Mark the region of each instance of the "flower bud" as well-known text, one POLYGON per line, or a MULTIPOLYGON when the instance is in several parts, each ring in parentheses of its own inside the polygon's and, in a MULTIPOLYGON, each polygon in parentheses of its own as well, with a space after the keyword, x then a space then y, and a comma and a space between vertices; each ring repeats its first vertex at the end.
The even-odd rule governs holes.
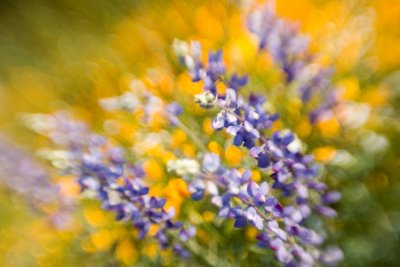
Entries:
POLYGON ((215 96, 210 91, 206 91, 201 94, 199 94, 195 95, 195 103, 197 103, 202 107, 206 108, 210 108, 214 106, 215 100, 215 96))

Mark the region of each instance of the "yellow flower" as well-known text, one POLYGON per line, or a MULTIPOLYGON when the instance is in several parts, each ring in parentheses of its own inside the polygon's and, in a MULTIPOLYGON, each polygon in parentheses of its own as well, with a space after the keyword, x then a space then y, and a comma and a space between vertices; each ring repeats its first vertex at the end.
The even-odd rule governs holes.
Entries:
POLYGON ((187 139, 187 135, 186 134, 183 130, 178 129, 174 131, 172 135, 171 145, 174 149, 175 148, 182 146, 184 142, 185 143, 187 139))
POLYGON ((153 243, 149 243, 148 245, 147 243, 143 249, 143 253, 150 258, 153 259, 158 255, 159 248, 157 244, 153 243))
POLYGON ((198 9, 195 14, 195 24, 198 31, 202 36, 208 39, 212 40, 216 40, 221 39, 224 33, 222 26, 217 16, 213 16, 207 8, 207 7, 203 6, 198 9))
POLYGON ((300 138, 304 138, 308 136, 311 132, 312 128, 308 118, 304 118, 306 119, 302 119, 297 125, 296 128, 296 132, 300 138))
POLYGON ((330 118, 322 120, 317 123, 317 126, 320 131, 322 135, 331 137, 336 135, 339 133, 340 127, 339 121, 334 117, 330 117, 330 118))
POLYGON ((152 224, 149 229, 148 235, 150 236, 154 236, 157 232, 159 230, 160 226, 156 224, 152 224))
POLYGON ((260 172, 256 170, 252 170, 252 175, 251 177, 253 181, 257 182, 261 181, 261 174, 260 172))
POLYGON ((80 193, 80 187, 78 183, 73 179, 70 177, 65 177, 67 178, 63 178, 58 181, 58 184, 60 188, 61 194, 71 198, 73 197, 77 197, 80 193))
POLYGON ((179 213, 181 204, 184 199, 188 197, 189 193, 187 187, 187 185, 182 179, 176 178, 170 180, 164 190, 166 199, 167 200, 165 209, 172 207, 175 209, 177 216, 179 213))
POLYGON ((242 151, 237 147, 233 145, 231 145, 227 147, 225 151, 225 158, 227 162, 231 165, 238 165, 241 161, 242 155, 242 151))
POLYGON ((342 87, 342 91, 343 90, 341 95, 342 99, 347 100, 353 100, 357 99, 360 93, 360 88, 358 79, 355 77, 350 77, 340 81, 338 85, 340 87, 342 87))
POLYGON ((218 94, 225 94, 226 90, 226 86, 221 82, 217 83, 216 87, 218 94))
POLYGON ((376 86, 378 87, 373 87, 368 89, 363 95, 361 99, 361 101, 365 102, 369 104, 374 107, 379 107, 387 103, 389 96, 389 89, 384 86, 376 86))
POLYGON ((109 249, 114 241, 115 241, 115 239, 109 230, 100 230, 100 231, 93 233, 90 238, 90 242, 93 247, 95 250, 96 251, 105 251, 109 249))
POLYGON ((164 195, 164 187, 163 189, 162 185, 158 184, 153 184, 153 185, 149 187, 149 195, 152 196, 163 197, 164 195))
POLYGON ((163 128, 163 126, 165 123, 166 122, 163 114, 155 113, 153 113, 148 123, 148 126, 153 130, 157 130, 163 128))
POLYGON ((222 149, 220 145, 215 141, 211 141, 208 145, 208 147, 209 151, 215 154, 220 155, 221 155, 222 151, 222 149))
POLYGON ((193 83, 191 80, 190 76, 187 74, 181 74, 177 79, 177 83, 178 89, 182 92, 188 93, 192 95, 198 94, 202 92, 203 90, 203 85, 201 82, 193 83))
POLYGON ((194 157, 196 153, 196 151, 195 147, 191 144, 187 143, 188 144, 184 144, 182 148, 183 154, 187 157, 194 157))
POLYGON ((89 207, 84 209, 84 216, 87 222, 93 227, 99 227, 103 225, 106 221, 106 217, 103 211, 101 210, 97 207, 89 207))
POLYGON ((205 118, 203 121, 203 130, 205 134, 210 135, 214 132, 214 129, 212 127, 212 119, 210 118, 205 118))
POLYGON ((170 151, 165 151, 164 153, 159 156, 163 157, 161 158, 164 164, 165 163, 166 163, 171 160, 175 160, 176 158, 176 157, 174 153, 170 151))
POLYGON ((253 227, 248 227, 245 232, 245 234, 248 240, 254 240, 256 237, 258 233, 257 229, 253 227))
POLYGON ((115 250, 115 255, 117 259, 128 265, 133 264, 137 259, 138 255, 136 250, 131 241, 127 240, 122 240, 124 241, 119 242, 115 250))
POLYGON ((203 214, 203 220, 206 222, 212 222, 214 218, 214 213, 210 211, 205 211, 203 214))
POLYGON ((331 160, 332 160, 336 153, 336 148, 332 146, 324 146, 326 147, 321 147, 314 150, 313 153, 317 161, 323 162, 325 163, 330 161, 331 160))
POLYGON ((156 160, 152 159, 145 161, 143 167, 147 177, 153 180, 160 180, 163 178, 164 174, 164 172, 160 165, 156 160))

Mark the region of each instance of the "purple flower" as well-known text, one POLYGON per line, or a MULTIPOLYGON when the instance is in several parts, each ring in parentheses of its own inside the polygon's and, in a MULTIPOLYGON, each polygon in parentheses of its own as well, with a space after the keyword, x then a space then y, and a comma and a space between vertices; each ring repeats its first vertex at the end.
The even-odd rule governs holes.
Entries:
MULTIPOLYGON (((208 66, 200 63, 207 75, 202 78, 205 84, 205 93, 213 92, 212 106, 217 106, 221 110, 212 121, 212 126, 217 130, 224 130, 233 136, 233 143, 238 146, 243 146, 249 149, 249 155, 257 160, 257 166, 270 174, 271 186, 265 181, 259 184, 250 179, 249 170, 242 177, 236 169, 229 170, 223 167, 215 155, 205 154, 203 161, 203 172, 192 178, 189 188, 193 199, 197 200, 205 198, 207 189, 206 183, 211 183, 219 189, 209 193, 213 196, 212 201, 219 209, 219 217, 234 219, 234 228, 242 228, 249 224, 255 226, 261 233, 258 237, 259 244, 265 247, 269 247, 275 250, 277 259, 288 266, 312 266, 314 261, 320 260, 314 251, 318 251, 323 239, 321 235, 303 225, 314 211, 329 217, 336 215, 334 210, 325 205, 336 199, 337 195, 327 193, 327 186, 319 181, 319 174, 318 167, 310 155, 303 155, 295 142, 298 142, 293 132, 288 130, 282 131, 275 131, 269 136, 264 134, 278 118, 279 114, 269 114, 263 109, 264 97, 252 94, 246 99, 240 96, 239 87, 229 88, 230 83, 226 84, 226 94, 220 96, 214 89, 217 82, 226 80, 225 70, 220 53, 212 53, 209 58, 208 66), (270 186, 276 193, 280 192, 277 197, 270 195, 270 186), (320 198, 309 198, 311 194, 319 194, 320 198), (278 199, 287 198, 284 206, 278 199), (242 204, 237 204, 233 199, 239 200, 242 204), (279 225, 278 221, 283 221, 283 225, 279 225), (290 242, 294 238, 298 243, 290 242)), ((288 59, 286 52, 297 53, 304 53, 306 46, 297 49, 294 42, 303 42, 299 40, 293 40, 290 34, 296 31, 292 28, 285 32, 279 44, 273 43, 267 44, 270 40, 265 39, 262 44, 274 47, 274 56, 285 65, 288 59)), ((297 72, 288 65, 286 69, 289 80, 294 78, 297 72)), ((208 101, 195 101, 206 107, 210 107, 201 103, 208 101)), ((237 80, 237 77, 232 77, 231 81, 237 80)), ((269 34, 269 29, 263 29, 269 34)), ((296 68, 302 67, 300 63, 296 68)))
POLYGON ((17 193, 28 203, 35 209, 44 212, 43 207, 50 204, 56 204, 56 211, 49 215, 49 218, 55 227, 62 228, 69 226, 71 222, 71 212, 75 204, 73 200, 63 195, 60 191, 57 184, 52 184, 50 173, 30 156, 28 152, 15 144, 5 136, 0 133, 0 171, 1 183, 17 193))
POLYGON ((240 76, 236 74, 234 74, 230 79, 229 84, 229 88, 231 88, 236 91, 238 91, 241 87, 245 86, 248 82, 248 76, 240 76))
POLYGON ((309 47, 309 38, 301 34, 297 25, 278 17, 274 12, 273 8, 266 6, 258 8, 251 12, 248 18, 248 29, 259 38, 259 50, 267 50, 274 60, 282 70, 286 77, 285 84, 291 84, 297 87, 300 97, 304 103, 310 102, 311 98, 315 96, 320 96, 322 103, 319 107, 313 109, 310 115, 311 122, 315 122, 320 115, 332 109, 337 101, 337 97, 329 92, 333 92, 332 83, 332 70, 327 68, 316 68, 315 56, 311 54, 309 47))
POLYGON ((151 225, 159 225, 159 230, 155 236, 161 248, 172 247, 174 251, 185 257, 189 255, 183 247, 180 242, 193 236, 193 229, 186 234, 186 238, 175 240, 169 232, 174 231, 180 232, 185 231, 181 222, 173 220, 174 209, 164 210, 166 199, 147 195, 150 189, 143 181, 144 172, 141 166, 129 163, 124 152, 121 148, 113 146, 106 138, 91 133, 83 127, 66 127, 64 126, 82 125, 64 116, 57 115, 53 117, 49 116, 53 124, 50 131, 43 134, 63 142, 59 142, 67 152, 73 155, 68 161, 67 168, 60 168, 63 174, 76 176, 84 193, 89 192, 100 200, 102 208, 116 213, 116 219, 130 222, 133 226, 139 230, 139 240, 146 236, 151 225), (70 136, 79 136, 79 139, 71 139, 70 136))

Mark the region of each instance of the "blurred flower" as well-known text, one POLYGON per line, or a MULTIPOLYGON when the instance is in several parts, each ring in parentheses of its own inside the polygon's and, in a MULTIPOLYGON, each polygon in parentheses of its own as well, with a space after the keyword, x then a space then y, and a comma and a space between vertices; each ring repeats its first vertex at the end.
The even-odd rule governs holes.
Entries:
MULTIPOLYGON (((153 224, 159 227, 154 237, 158 239, 159 244, 162 249, 171 247, 180 255, 185 257, 189 255, 184 247, 171 234, 174 230, 180 232, 186 231, 183 227, 182 223, 173 221, 175 213, 174 209, 165 210, 164 206, 167 200, 148 195, 149 187, 142 181, 145 173, 140 165, 134 165, 126 161, 123 149, 113 146, 105 137, 90 133, 83 123, 73 121, 65 114, 60 113, 53 116, 47 115, 47 120, 52 122, 47 129, 49 131, 41 131, 40 133, 56 140, 64 140, 58 144, 64 148, 66 153, 72 154, 66 167, 59 170, 64 174, 76 176, 84 194, 98 198, 101 202, 103 209, 114 211, 116 215, 116 219, 131 222, 133 226, 139 230, 139 239, 144 238, 153 224), (71 135, 77 139, 70 139, 71 135)), ((33 122, 32 128, 37 129, 33 122)))
POLYGON ((262 7, 257 6, 248 16, 248 24, 249 30, 259 38, 259 50, 266 49, 285 74, 285 80, 286 84, 294 85, 298 92, 303 102, 307 103, 310 102, 313 96, 318 95, 321 101, 320 106, 314 109, 310 114, 311 121, 315 122, 319 116, 332 108, 337 103, 337 98, 331 84, 332 69, 321 67, 315 61, 315 56, 311 54, 309 47, 309 38, 301 34, 297 25, 279 17, 275 14, 272 5, 266 5, 262 7))
MULTIPOLYGON (((234 169, 229 170, 222 166, 216 154, 204 154, 202 172, 194 175, 188 189, 195 201, 204 198, 207 191, 212 197, 212 203, 220 208, 219 216, 225 218, 231 218, 235 219, 234 228, 244 228, 248 223, 253 225, 261 232, 258 238, 261 246, 268 247, 275 251, 277 259, 288 266, 313 266, 315 261, 322 261, 324 253, 318 250, 323 241, 323 236, 304 226, 305 221, 314 211, 328 217, 336 217, 336 212, 326 205, 338 200, 341 196, 328 190, 327 186, 318 180, 318 166, 314 163, 312 155, 303 155, 301 151, 300 142, 291 131, 287 130, 273 132, 271 136, 264 135, 264 131, 269 129, 274 121, 278 118, 277 114, 271 115, 264 111, 263 104, 266 98, 252 94, 246 99, 240 95, 239 87, 235 90, 229 87, 229 83, 225 84, 226 88, 224 96, 215 90, 217 83, 227 79, 225 71, 218 52, 218 67, 214 66, 215 62, 210 62, 210 58, 215 59, 215 54, 211 52, 207 65, 198 60, 196 72, 205 74, 192 77, 193 82, 204 80, 204 94, 208 94, 217 108, 221 109, 212 122, 213 128, 217 130, 225 129, 227 133, 234 135, 233 144, 237 146, 243 146, 249 149, 249 155, 257 160, 258 167, 269 171, 273 180, 272 187, 281 191, 280 197, 287 197, 286 205, 280 204, 278 200, 269 193, 269 185, 266 181, 259 184, 250 179, 252 174, 248 169, 242 173, 234 169), (234 205, 233 198, 239 199, 242 205, 234 205), (311 194, 320 195, 319 199, 309 198, 311 194), (283 220, 285 229, 281 229, 278 221, 283 220)), ((197 101, 201 106, 208 108, 209 106, 197 101)), ((186 57, 191 57, 191 51, 187 51, 186 57)), ((184 62, 187 66, 191 71, 191 67, 184 62)))
POLYGON ((1 134, 0 137, 0 174, 1 182, 11 189, 15 191, 24 198, 27 202, 37 209, 45 211, 47 206, 55 205, 55 211, 50 212, 49 218, 53 225, 58 228, 67 228, 72 222, 71 214, 74 204, 74 200, 62 194, 58 185, 52 183, 50 175, 46 169, 37 162, 34 161, 32 156, 12 142, 8 138, 1 134))

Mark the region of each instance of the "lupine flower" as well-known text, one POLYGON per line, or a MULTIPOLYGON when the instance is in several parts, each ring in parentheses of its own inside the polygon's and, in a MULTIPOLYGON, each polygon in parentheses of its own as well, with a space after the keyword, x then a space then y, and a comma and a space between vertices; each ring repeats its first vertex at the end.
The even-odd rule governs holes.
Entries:
POLYGON ((336 104, 337 100, 331 81, 333 72, 331 69, 318 66, 315 62, 315 56, 311 54, 309 47, 309 38, 299 32, 298 25, 278 17, 271 6, 266 5, 251 12, 248 17, 248 29, 259 38, 259 50, 267 50, 272 57, 274 61, 282 70, 285 74, 285 83, 295 85, 303 102, 308 103, 311 98, 317 94, 323 95, 323 103, 309 114, 312 122, 316 121, 321 114, 327 112, 336 104))
POLYGON ((191 177, 189 188, 193 200, 199 200, 204 198, 209 193, 212 203, 219 208, 218 215, 223 218, 229 218, 234 219, 234 228, 242 228, 248 225, 252 225, 257 228, 260 232, 257 237, 259 246, 268 247, 276 252, 276 258, 287 266, 313 266, 316 261, 325 262, 325 259, 332 259, 331 264, 336 260, 340 260, 340 258, 333 255, 329 256, 330 252, 338 254, 340 250, 334 250, 322 251, 318 248, 323 242, 323 236, 303 225, 304 222, 302 213, 292 205, 283 206, 270 192, 269 184, 265 181, 259 184, 251 180, 251 173, 248 169, 241 173, 235 169, 228 169, 222 166, 217 155, 213 154, 205 154, 201 171, 191 177), (214 164, 218 161, 218 165, 214 164))
POLYGON ((50 222, 57 228, 63 228, 68 226, 71 222, 71 212, 74 205, 74 201, 66 196, 62 195, 57 184, 51 182, 51 176, 46 169, 37 162, 33 160, 31 156, 26 151, 19 147, 3 135, 0 135, 0 175, 2 183, 19 194, 31 205, 38 210, 42 210, 47 205, 56 203, 58 209, 49 215, 50 222))
MULTIPOLYGON (((252 95, 246 100, 239 93, 238 89, 229 88, 229 83, 225 83, 227 88, 225 95, 220 95, 214 90, 216 83, 226 80, 223 65, 219 51, 217 57, 215 53, 211 53, 212 62, 207 64, 196 62, 196 66, 203 66, 196 70, 204 76, 198 76, 204 80, 204 97, 207 93, 207 102, 221 110, 212 121, 213 128, 217 130, 225 129, 227 133, 234 136, 233 143, 238 146, 243 146, 249 149, 249 155, 256 159, 258 167, 271 173, 272 183, 272 188, 282 191, 280 197, 290 198, 288 204, 284 206, 273 196, 269 192, 270 185, 265 181, 259 185, 250 179, 250 171, 245 171, 242 175, 236 170, 229 170, 220 165, 211 167, 212 171, 204 163, 215 162, 211 158, 217 155, 204 155, 202 172, 194 177, 189 187, 194 201, 203 198, 206 194, 207 188, 217 187, 221 190, 213 190, 208 193, 212 196, 212 202, 221 209, 218 216, 235 219, 234 226, 238 229, 250 224, 261 231, 259 238, 260 244, 275 250, 277 259, 287 266, 311 266, 317 261, 321 261, 320 257, 321 253, 319 247, 323 241, 322 235, 304 226, 306 219, 315 211, 330 218, 336 215, 333 209, 325 206, 330 201, 338 200, 337 196, 333 196, 324 201, 329 193, 326 192, 327 186, 318 181, 319 186, 315 186, 318 178, 318 167, 313 161, 312 156, 302 154, 299 149, 289 148, 290 144, 295 141, 295 134, 288 130, 284 131, 276 131, 270 136, 266 136, 263 132, 271 127, 272 123, 279 118, 277 114, 270 114, 263 110, 262 104, 265 100, 263 96, 252 95), (242 201, 242 205, 234 205, 231 198, 237 198, 242 201), (316 200, 308 197, 312 192, 321 196, 316 200), (218 61, 218 69, 213 65, 218 61), (215 85, 210 85, 209 81, 214 81, 215 85), (282 219, 283 225, 278 224, 282 219)), ((197 59, 189 53, 185 58, 197 59)), ((212 105, 200 105, 207 108, 212 105)), ((199 80, 193 79, 194 83, 199 80)))
POLYGON ((27 199, 32 201, 32 204, 41 205, 53 202, 57 196, 57 188, 50 183, 50 176, 46 170, 37 163, 32 160, 27 153, 11 143, 7 138, 1 135, 0 138, 0 163, 2 182, 14 190, 26 197, 27 199))
POLYGON ((64 148, 66 153, 70 153, 69 161, 66 168, 61 170, 62 174, 74 175, 77 179, 84 194, 94 196, 100 200, 102 208, 116 213, 116 219, 129 222, 139 230, 139 239, 145 238, 151 225, 156 225, 160 228, 155 235, 161 248, 172 247, 175 252, 182 256, 188 256, 188 252, 181 243, 185 241, 194 235, 194 229, 185 230, 182 223, 173 220, 175 212, 173 208, 164 210, 165 199, 147 195, 150 189, 143 180, 144 174, 141 166, 132 164, 126 161, 124 152, 121 148, 113 146, 105 137, 89 132, 83 123, 71 120, 64 114, 57 114, 53 116, 42 117, 49 122, 45 127, 38 127, 33 123, 32 128, 49 137, 64 148), (174 232, 179 233, 174 239, 174 232))

